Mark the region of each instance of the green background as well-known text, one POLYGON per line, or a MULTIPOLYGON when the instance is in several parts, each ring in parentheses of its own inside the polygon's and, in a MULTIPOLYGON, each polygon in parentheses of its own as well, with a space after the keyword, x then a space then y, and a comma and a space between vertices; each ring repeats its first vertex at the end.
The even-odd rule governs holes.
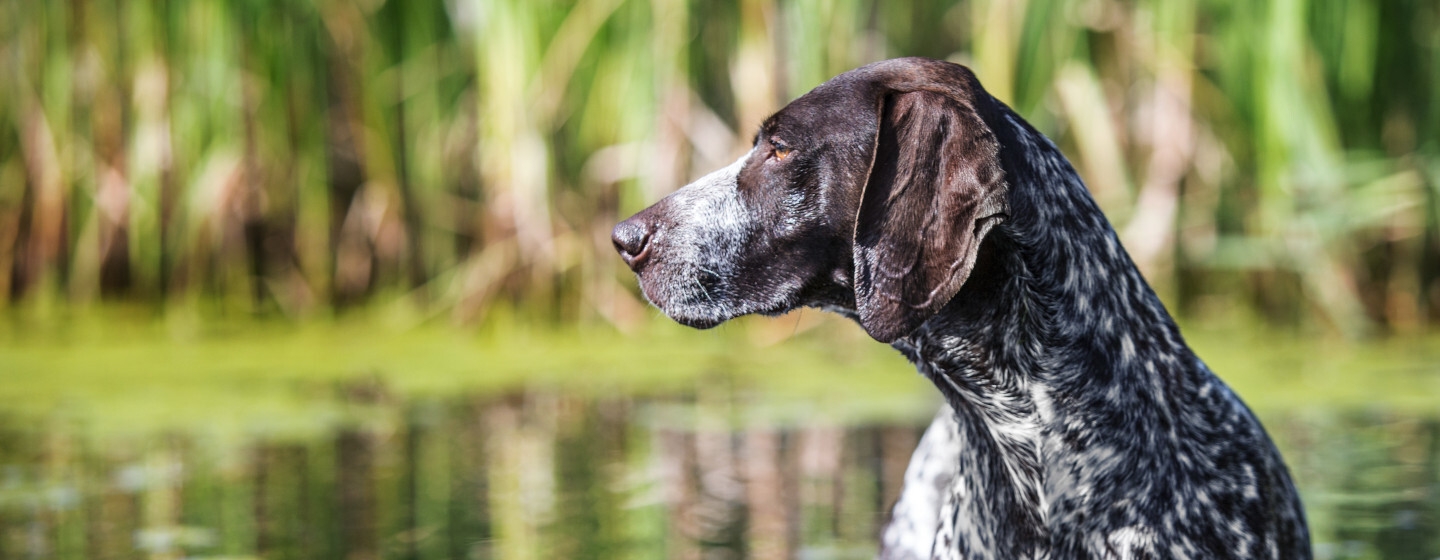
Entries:
POLYGON ((810 310, 777 319, 747 318, 704 333, 679 328, 644 303, 608 240, 613 223, 743 152, 761 118, 831 76, 873 60, 917 54, 969 64, 987 88, 1062 146, 1201 356, 1257 410, 1285 454, 1305 498, 1320 558, 1436 558, 1440 544, 1440 248, 1440 5, 1422 0, 1067 0, 690 2, 674 0, 0 0, 0 539, 0 558, 618 558, 868 558, 913 442, 939 401, 905 361, 852 325, 810 310))

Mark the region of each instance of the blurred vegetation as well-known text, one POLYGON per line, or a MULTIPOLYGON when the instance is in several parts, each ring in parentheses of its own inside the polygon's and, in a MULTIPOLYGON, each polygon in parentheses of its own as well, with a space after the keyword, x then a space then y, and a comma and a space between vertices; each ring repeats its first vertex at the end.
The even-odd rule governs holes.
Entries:
POLYGON ((694 177, 734 159, 762 117, 831 76, 873 60, 915 54, 970 64, 991 91, 1055 139, 1071 157, 1149 278, 1190 325, 1186 338, 1264 417, 1302 488, 1321 558, 1433 558, 1440 543, 1440 428, 1435 323, 1440 313, 1440 5, 1428 0, 975 0, 955 1, 675 0, 0 0, 0 351, 0 557, 634 557, 865 557, 936 395, 892 352, 809 311, 780 321, 754 319, 698 337, 648 311, 608 241, 611 225, 694 177), (1355 336, 1430 333, 1338 346, 1305 334, 1220 329, 1205 318, 1241 318, 1355 336), (559 322, 615 325, 615 329, 525 329, 559 322), (457 331, 433 323, 485 324, 457 331))
POLYGON ((113 299, 166 309, 306 317, 379 303, 468 324, 501 305, 551 320, 607 321, 628 330, 650 318, 607 240, 613 222, 739 153, 762 117, 830 76, 870 61, 907 54, 947 58, 973 66, 991 91, 1057 140, 1073 159, 1145 272, 1180 313, 1196 316, 1239 311, 1284 325, 1318 324, 1347 335, 1421 331, 1440 316, 1440 7, 1426 0, 1365 0, 1233 2, 1210 0, 971 0, 959 2, 770 0, 710 3, 669 0, 320 0, 281 2, 250 0, 0 0, 0 304, 50 313, 113 299))

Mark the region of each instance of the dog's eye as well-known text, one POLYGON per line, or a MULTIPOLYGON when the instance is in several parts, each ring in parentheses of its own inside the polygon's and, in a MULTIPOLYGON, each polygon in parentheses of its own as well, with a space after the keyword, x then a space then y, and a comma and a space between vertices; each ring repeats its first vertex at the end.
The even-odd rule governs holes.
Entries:
POLYGON ((791 155, 793 151, 792 148, 783 142, 777 139, 772 139, 771 144, 773 148, 772 156, 778 161, 783 161, 791 155))

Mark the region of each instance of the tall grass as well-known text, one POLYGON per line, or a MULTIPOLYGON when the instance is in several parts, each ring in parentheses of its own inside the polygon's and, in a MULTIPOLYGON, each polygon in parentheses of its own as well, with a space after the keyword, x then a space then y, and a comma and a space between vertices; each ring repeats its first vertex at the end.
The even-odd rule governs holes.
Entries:
POLYGON ((740 152, 764 115, 836 73, 878 59, 911 54, 972 64, 989 89, 1057 140, 1076 163, 1143 269, 1181 311, 1201 316, 1241 308, 1282 324, 1320 323, 1348 335, 1423 329, 1440 311, 1440 7, 1420 0, 1276 0, 1248 4, 1207 0, 971 0, 958 2, 771 0, 712 3, 659 0, 318 0, 274 3, 249 0, 6 0, 0 8, 0 219, 0 304, 50 312, 116 299, 173 309, 308 316, 364 305, 397 305, 423 317, 475 322, 497 306, 518 306, 553 320, 603 320, 627 327, 648 317, 608 246, 609 224, 740 152))

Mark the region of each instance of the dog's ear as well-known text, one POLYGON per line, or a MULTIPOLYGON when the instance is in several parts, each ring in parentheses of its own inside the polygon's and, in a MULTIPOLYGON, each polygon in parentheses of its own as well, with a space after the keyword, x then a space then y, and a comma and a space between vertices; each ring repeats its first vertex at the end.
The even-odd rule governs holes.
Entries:
POLYGON ((973 99, 964 99, 948 93, 923 91, 885 92, 877 105, 879 124, 870 171, 859 206, 854 237, 855 285, 857 309, 862 327, 876 340, 888 343, 912 332, 954 298, 974 268, 978 249, 985 235, 1008 214, 1007 191, 996 137, 978 113, 973 99))

